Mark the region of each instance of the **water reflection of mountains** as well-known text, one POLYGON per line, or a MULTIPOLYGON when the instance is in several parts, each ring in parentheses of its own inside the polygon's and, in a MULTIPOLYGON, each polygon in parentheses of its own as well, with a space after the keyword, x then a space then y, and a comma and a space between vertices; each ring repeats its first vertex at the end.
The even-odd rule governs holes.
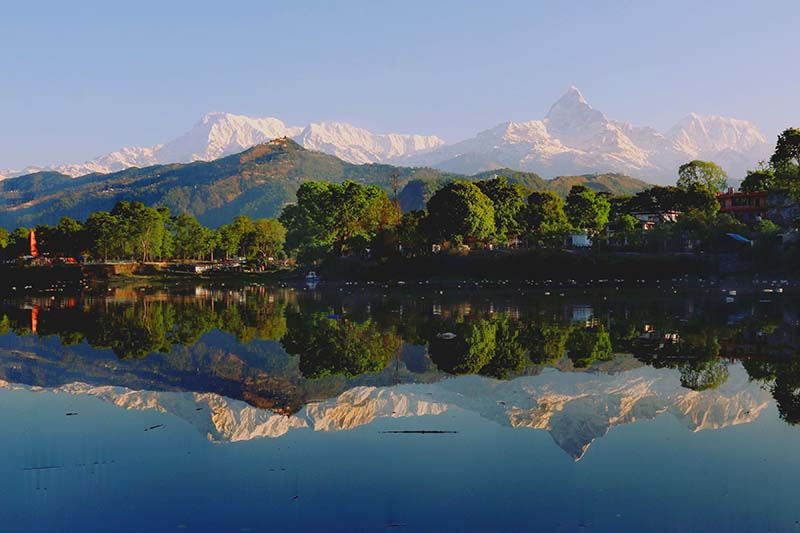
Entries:
POLYGON ((532 290, 484 291, 387 291, 355 289, 314 292, 249 287, 237 290, 199 288, 191 292, 172 293, 131 288, 73 298, 39 298, 6 302, 0 309, 0 378, 11 382, 52 388, 74 382, 160 391, 210 392, 285 414, 297 413, 309 402, 334 397, 357 386, 383 386, 401 383, 436 382, 449 375, 477 374, 500 380, 541 373, 544 368, 610 374, 643 365, 678 370, 682 387, 688 391, 713 391, 730 380, 730 362, 740 360, 749 377, 774 396, 782 419, 794 424, 800 419, 800 361, 798 357, 798 300, 791 294, 775 295, 770 303, 741 296, 731 305, 717 291, 682 294, 659 292, 574 291, 561 295, 532 290))
MULTIPOLYGON (((670 414, 692 431, 714 430, 754 421, 770 403, 769 393, 749 380, 741 364, 731 366, 730 379, 717 390, 693 391, 680 386, 674 372, 642 367, 613 374, 547 371, 537 376, 524 376, 505 381, 476 376, 463 376, 430 384, 408 384, 386 387, 357 386, 329 399, 309 403, 296 413, 284 415, 211 393, 134 391, 124 388, 73 383, 57 388, 53 392, 92 396, 128 410, 155 410, 172 414, 187 421, 214 442, 229 442, 281 437, 300 428, 318 431, 342 431, 355 429, 386 418, 434 417, 425 424, 434 424, 447 433, 457 433, 447 418, 441 421, 435 418, 455 410, 463 410, 505 426, 547 431, 557 445, 575 460, 581 459, 592 443, 615 427, 670 414)), ((17 389, 21 386, 0 382, 0 388, 17 389)))

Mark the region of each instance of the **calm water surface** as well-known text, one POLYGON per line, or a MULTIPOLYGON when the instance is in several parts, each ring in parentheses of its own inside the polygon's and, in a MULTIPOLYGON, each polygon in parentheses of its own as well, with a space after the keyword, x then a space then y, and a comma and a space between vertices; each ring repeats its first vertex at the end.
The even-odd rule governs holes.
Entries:
POLYGON ((57 293, 3 300, 0 304, 0 528, 4 531, 442 531, 609 531, 632 530, 697 531, 788 531, 800 529, 797 482, 800 477, 800 294, 741 289, 732 299, 717 288, 640 290, 520 287, 509 288, 336 286, 314 290, 256 286, 230 288, 219 285, 168 290, 133 286, 73 295, 57 293))

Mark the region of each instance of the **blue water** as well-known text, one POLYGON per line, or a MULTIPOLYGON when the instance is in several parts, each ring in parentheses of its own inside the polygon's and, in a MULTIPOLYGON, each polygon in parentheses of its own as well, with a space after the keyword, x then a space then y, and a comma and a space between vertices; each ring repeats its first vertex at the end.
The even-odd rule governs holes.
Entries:
POLYGON ((692 433, 669 415, 613 428, 578 463, 563 452, 545 431, 505 427, 459 408, 440 416, 380 420, 348 431, 324 432, 301 429, 279 438, 214 444, 190 424, 173 415, 151 411, 128 411, 91 397, 22 390, 0 392, 0 421, 4 436, 0 443, 0 520, 4 531, 378 531, 387 529, 501 531, 539 530, 784 531, 796 528, 800 517, 795 487, 800 475, 800 433, 779 420, 771 406, 754 422, 718 430, 692 433), (385 434, 383 430, 453 429, 454 434, 385 434))
POLYGON ((261 290, 184 295, 130 291, 69 301, 45 298, 0 304, 0 532, 499 531, 799 531, 800 422, 800 299, 788 295, 766 307, 757 296, 726 305, 719 292, 638 294, 582 292, 557 298, 485 291, 424 299, 415 294, 356 292, 345 295, 261 290), (454 340, 441 339, 441 332, 454 332, 454 340))

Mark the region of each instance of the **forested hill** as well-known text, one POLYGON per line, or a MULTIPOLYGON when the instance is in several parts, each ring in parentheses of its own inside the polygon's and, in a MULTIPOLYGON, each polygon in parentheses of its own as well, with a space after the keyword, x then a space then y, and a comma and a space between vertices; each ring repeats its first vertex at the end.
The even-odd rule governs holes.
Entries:
MULTIPOLYGON (((427 168, 410 168, 376 164, 356 165, 347 163, 333 156, 305 149, 289 139, 278 139, 214 161, 135 168, 109 174, 92 174, 75 178, 52 172, 43 172, 0 181, 0 227, 10 228, 40 224, 54 224, 64 215, 83 221, 92 212, 111 209, 118 200, 140 201, 148 205, 166 206, 174 213, 190 213, 206 225, 215 226, 230 222, 237 214, 244 214, 255 218, 277 216, 283 205, 294 200, 295 192, 302 182, 310 180, 339 182, 350 179, 365 184, 375 184, 390 192, 394 181, 403 189, 400 196, 405 209, 419 208, 437 186, 454 179, 483 179, 493 174, 501 175, 532 190, 550 189, 561 178, 548 182, 535 174, 504 169, 467 177, 427 168)), ((599 189, 618 194, 630 193, 647 188, 647 183, 624 176, 618 176, 599 189)), ((584 177, 569 178, 576 183, 586 183, 595 189, 600 177, 584 177)))

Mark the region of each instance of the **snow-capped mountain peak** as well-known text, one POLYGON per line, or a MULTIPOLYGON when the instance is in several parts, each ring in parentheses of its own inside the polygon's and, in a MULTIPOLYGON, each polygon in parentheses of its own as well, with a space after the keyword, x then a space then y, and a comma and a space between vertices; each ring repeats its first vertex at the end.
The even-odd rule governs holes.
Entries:
POLYGON ((205 115, 187 132, 176 139, 165 144, 157 153, 158 160, 162 163, 187 162, 199 160, 211 160, 242 151, 252 146, 280 137, 297 135, 302 128, 289 127, 279 119, 271 117, 258 118, 219 112, 213 112, 205 115))
POLYGON ((715 116, 703 115, 691 112, 668 131, 666 136, 687 152, 701 153, 728 150, 745 152, 767 143, 767 139, 751 121, 715 116))
POLYGON ((578 132, 585 127, 603 127, 608 121, 607 117, 601 112, 592 108, 581 93, 575 86, 571 86, 563 96, 555 103, 551 107, 544 120, 549 130, 555 132, 569 133, 578 132))
POLYGON ((374 134, 364 129, 356 127, 346 123, 334 122, 324 122, 308 124, 294 139, 305 148, 333 154, 346 161, 357 163, 367 163, 380 162, 414 153, 429 151, 444 145, 444 141, 436 136, 410 135, 400 134, 374 134))

